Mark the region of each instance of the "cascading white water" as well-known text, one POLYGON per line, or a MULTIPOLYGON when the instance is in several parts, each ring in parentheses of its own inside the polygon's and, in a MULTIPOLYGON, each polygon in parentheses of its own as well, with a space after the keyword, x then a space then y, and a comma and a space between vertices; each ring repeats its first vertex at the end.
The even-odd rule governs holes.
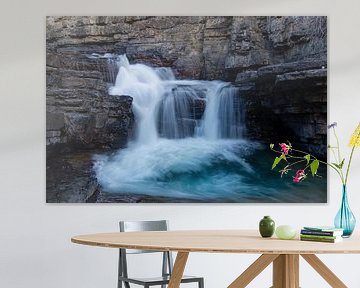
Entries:
POLYGON ((239 105, 239 98, 237 97, 238 91, 236 88, 231 86, 226 83, 219 81, 212 81, 213 88, 209 90, 207 97, 207 101, 202 123, 198 133, 199 135, 211 140, 222 139, 238 139, 243 137, 243 131, 244 129, 242 123, 243 117, 241 108, 239 105))
POLYGON ((132 108, 135 116, 136 128, 136 137, 133 142, 129 143, 127 148, 119 150, 114 156, 98 156, 95 165, 95 169, 98 180, 105 191, 117 193, 128 193, 191 199, 214 199, 224 197, 228 199, 235 199, 238 195, 235 187, 239 185, 244 177, 234 170, 250 174, 252 170, 243 158, 253 147, 246 141, 241 139, 243 135, 242 114, 237 89, 228 83, 220 81, 176 80, 170 68, 154 68, 141 64, 130 64, 126 56, 118 56, 117 64, 119 69, 114 86, 109 89, 109 95, 127 95, 133 98, 132 108))
POLYGON ((142 64, 130 64, 125 55, 120 55, 117 64, 119 69, 114 86, 109 89, 109 95, 130 95, 133 99, 133 110, 136 120, 136 144, 150 144, 156 142, 159 136, 166 138, 175 139, 198 136, 211 140, 231 138, 242 138, 242 128, 240 107, 236 107, 235 103, 238 98, 238 90, 225 82, 217 81, 176 80, 170 68, 160 68, 156 69, 142 64), (205 111, 201 119, 195 113, 196 105, 202 102, 206 102, 205 111))
POLYGON ((157 73, 152 68, 142 64, 138 64, 130 65, 128 60, 125 55, 119 56, 119 71, 114 86, 110 88, 109 95, 128 95, 133 97, 132 107, 136 118, 137 132, 137 142, 143 144, 148 144, 153 143, 157 140, 158 136, 156 124, 156 118, 158 105, 163 96, 165 89, 163 81, 157 73))
POLYGON ((189 85, 184 85, 184 83, 177 83, 183 81, 173 81, 167 85, 170 88, 164 96, 159 108, 159 130, 162 137, 173 139, 177 139, 194 136, 194 131, 197 125, 197 116, 194 110, 195 110, 196 101, 201 101, 196 88, 189 85))

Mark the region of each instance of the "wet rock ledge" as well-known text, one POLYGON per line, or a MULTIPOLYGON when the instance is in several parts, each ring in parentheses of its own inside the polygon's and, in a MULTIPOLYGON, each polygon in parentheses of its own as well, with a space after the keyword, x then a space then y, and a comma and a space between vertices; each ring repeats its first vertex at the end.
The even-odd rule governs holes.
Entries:
POLYGON ((202 202, 196 200, 183 198, 179 199, 170 197, 153 196, 138 194, 136 195, 128 193, 110 193, 102 191, 101 187, 98 183, 93 170, 93 156, 97 153, 105 153, 104 149, 98 150, 79 150, 69 151, 68 149, 59 147, 56 149, 48 148, 47 155, 47 163, 46 167, 47 171, 46 188, 47 186, 46 203, 169 203, 173 202, 180 203, 187 203, 202 202))

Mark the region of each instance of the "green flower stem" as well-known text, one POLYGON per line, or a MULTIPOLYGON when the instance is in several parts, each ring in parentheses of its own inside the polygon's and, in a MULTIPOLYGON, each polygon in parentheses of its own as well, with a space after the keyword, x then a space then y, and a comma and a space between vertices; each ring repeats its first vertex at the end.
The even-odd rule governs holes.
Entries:
POLYGON ((336 156, 336 154, 334 150, 334 148, 329 148, 331 151, 333 155, 335 160, 336 160, 337 163, 340 163, 340 159, 338 160, 336 156))
POLYGON ((303 154, 307 155, 310 154, 303 151, 291 148, 292 151, 298 152, 303 154))
POLYGON ((355 143, 352 148, 349 160, 347 167, 346 175, 344 184, 346 185, 348 180, 349 171, 351 164, 354 152, 356 147, 356 143, 360 137, 360 132, 359 132, 356 137, 355 142, 355 143))
POLYGON ((302 162, 306 161, 306 159, 303 159, 292 163, 287 166, 288 167, 290 167, 302 162))
POLYGON ((338 174, 339 175, 341 180, 344 185, 345 185, 344 176, 343 178, 342 170, 339 169, 335 166, 330 163, 325 162, 320 160, 317 160, 321 163, 325 165, 327 165, 334 169, 338 174))
POLYGON ((356 146, 354 145, 351 151, 350 157, 349 160, 347 167, 346 175, 345 180, 344 185, 346 185, 348 180, 349 171, 353 156, 354 152, 356 146))
MULTIPOLYGON (((293 151, 301 153, 305 155, 310 155, 315 161, 315 159, 319 161, 321 163, 325 165, 327 165, 334 169, 338 174, 339 175, 341 180, 344 185, 345 183, 344 178, 342 174, 341 172, 340 174, 340 169, 337 168, 337 167, 330 163, 322 161, 311 155, 305 152, 300 150, 290 148, 293 150, 293 151)), ((296 156, 290 155, 289 154, 285 156, 288 158, 299 159, 303 159, 303 157, 296 156)), ((282 154, 284 154, 283 153, 272 148, 271 150, 277 153, 282 154)))
POLYGON ((333 127, 333 132, 335 136, 337 144, 338 160, 338 164, 340 165, 342 157, 341 158, 340 148, 339 139, 337 135, 335 127, 333 127))
MULTIPOLYGON (((341 153, 340 152, 340 148, 339 139, 337 135, 335 127, 333 127, 333 131, 336 139, 337 144, 338 158, 337 164, 340 165, 342 161, 341 153)), ((339 170, 339 171, 341 175, 341 179, 343 184, 347 183, 345 182, 344 181, 344 177, 342 169, 339 170)))
POLYGON ((349 174, 350 167, 352 159, 352 157, 354 154, 355 149, 356 145, 356 143, 360 137, 360 131, 356 137, 355 142, 353 148, 351 150, 348 166, 346 170, 345 183, 346 186, 349 174))
MULTIPOLYGON (((345 183, 343 174, 341 169, 338 169, 337 167, 330 163, 322 161, 311 155, 303 151, 295 149, 292 149, 292 150, 306 155, 310 155, 313 159, 316 159, 321 163, 325 165, 327 165, 334 169, 339 175, 343 184, 345 183)), ((301 158, 300 156, 299 158, 301 158)))

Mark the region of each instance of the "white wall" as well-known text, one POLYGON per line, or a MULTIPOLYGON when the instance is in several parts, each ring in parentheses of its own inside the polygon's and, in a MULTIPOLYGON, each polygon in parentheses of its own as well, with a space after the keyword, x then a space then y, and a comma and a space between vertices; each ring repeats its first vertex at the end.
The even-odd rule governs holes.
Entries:
MULTIPOLYGON (((0 17, 0 159, 0 287, 15 288, 116 287, 116 250, 81 246, 70 244, 70 236, 77 234, 117 230, 117 220, 122 219, 155 219, 166 218, 171 221, 172 229, 218 229, 257 228, 258 220, 264 215, 272 215, 278 224, 287 223, 300 227, 304 224, 331 224, 340 202, 340 184, 335 174, 331 173, 329 188, 329 205, 154 205, 88 205, 59 205, 45 204, 45 15, 278 15, 329 15, 329 121, 338 121, 343 145, 347 144, 348 138, 359 120, 360 94, 358 90, 360 78, 360 55, 359 20, 360 2, 356 0, 332 0, 304 1, 278 0, 274 1, 246 0, 199 1, 189 0, 124 1, 116 0, 89 1, 61 0, 57 1, 43 0, 23 1, 2 1, 0 17)), ((256 256, 250 255, 192 254, 186 272, 205 276, 207 288, 225 288, 256 256)), ((357 274, 360 255, 321 256, 351 288, 360 287, 360 279, 357 274)), ((355 214, 360 221, 360 151, 357 151, 349 184, 350 200, 355 214)), ((302 261, 301 266, 301 287, 329 287, 302 261)), ((268 268, 250 287, 269 287, 271 272, 268 268)), ((146 271, 145 263, 135 260, 139 270, 146 271)))

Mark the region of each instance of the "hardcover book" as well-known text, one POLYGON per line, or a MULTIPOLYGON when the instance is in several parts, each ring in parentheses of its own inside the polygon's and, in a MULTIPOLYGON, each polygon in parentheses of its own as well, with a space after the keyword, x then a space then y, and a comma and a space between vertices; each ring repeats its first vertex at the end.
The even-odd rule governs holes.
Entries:
POLYGON ((303 235, 300 236, 301 241, 312 241, 317 242, 334 243, 340 242, 342 241, 342 237, 337 237, 333 239, 331 238, 321 238, 307 237, 303 237, 303 235))
POLYGON ((331 236, 315 235, 307 235, 301 234, 300 236, 301 238, 316 239, 325 239, 332 240, 340 238, 342 239, 342 237, 340 236, 331 236))
POLYGON ((328 232, 332 232, 339 231, 343 232, 343 230, 342 228, 338 228, 330 226, 306 226, 304 227, 303 228, 303 229, 308 230, 315 231, 328 232))
POLYGON ((328 236, 341 236, 343 234, 343 230, 328 231, 314 230, 302 229, 301 232, 302 235, 311 235, 328 236))

